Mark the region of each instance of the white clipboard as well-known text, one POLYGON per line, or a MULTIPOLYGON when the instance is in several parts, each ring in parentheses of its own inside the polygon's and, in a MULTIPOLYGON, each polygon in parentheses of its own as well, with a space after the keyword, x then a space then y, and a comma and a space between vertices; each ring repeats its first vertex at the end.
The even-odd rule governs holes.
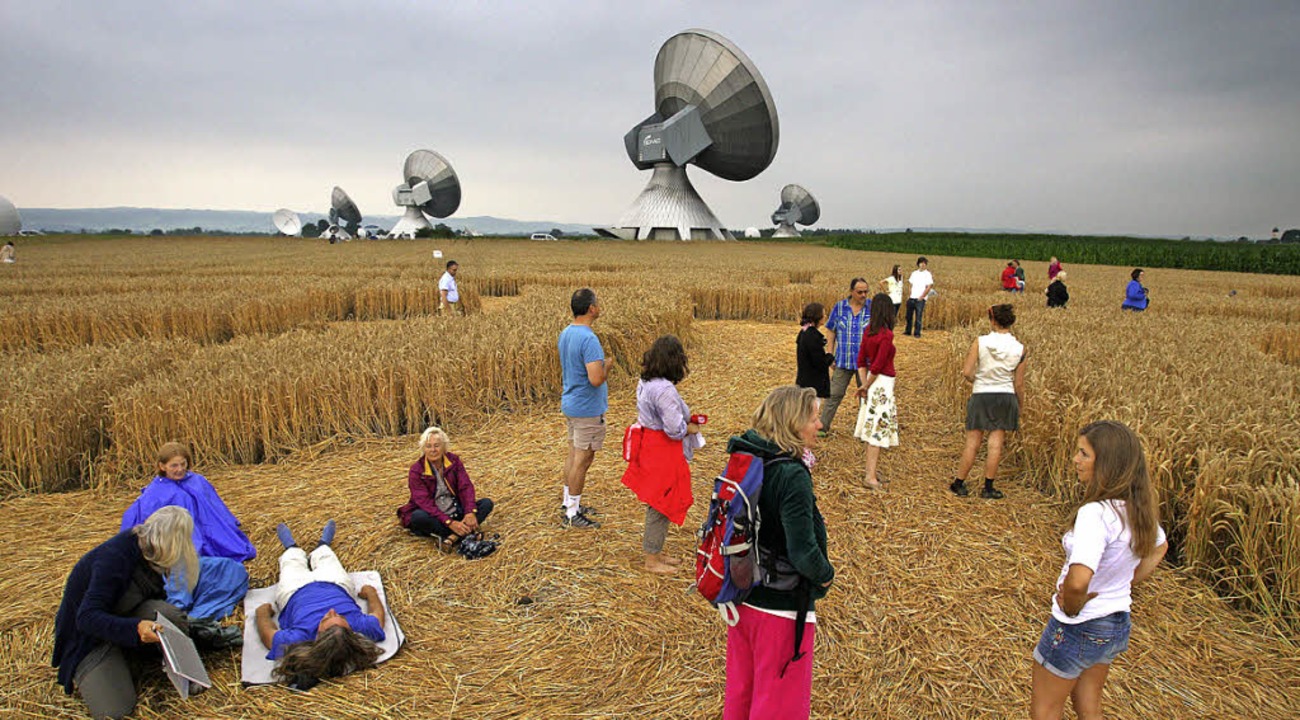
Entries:
POLYGON ((191 638, 159 612, 156 616, 156 622, 161 628, 159 635, 164 656, 163 666, 167 675, 184 700, 204 689, 210 688, 212 684, 205 667, 191 638))

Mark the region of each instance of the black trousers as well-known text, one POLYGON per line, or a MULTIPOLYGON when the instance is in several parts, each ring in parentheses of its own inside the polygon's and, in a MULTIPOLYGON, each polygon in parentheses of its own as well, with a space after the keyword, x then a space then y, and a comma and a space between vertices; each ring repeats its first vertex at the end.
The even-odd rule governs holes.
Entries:
MULTIPOLYGON (((412 514, 408 529, 415 534, 428 536, 433 535, 444 538, 452 534, 451 528, 430 514, 421 509, 416 509, 412 514)), ((481 498, 476 501, 476 507, 474 513, 481 524, 493 510, 495 504, 489 499, 481 498)), ((452 515, 452 519, 458 521, 463 519, 464 513, 452 515)))

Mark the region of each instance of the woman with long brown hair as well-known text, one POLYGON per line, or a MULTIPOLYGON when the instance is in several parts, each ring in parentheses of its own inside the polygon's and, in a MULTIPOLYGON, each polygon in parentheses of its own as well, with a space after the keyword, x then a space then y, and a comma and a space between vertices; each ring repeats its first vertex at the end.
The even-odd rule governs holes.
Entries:
POLYGON ((875 490, 883 488, 877 474, 877 467, 881 449, 898 446, 898 430, 897 409, 894 391, 896 373, 893 362, 896 353, 893 330, 896 320, 896 312, 888 294, 880 293, 873 298, 871 306, 871 319, 859 351, 858 372, 861 386, 857 392, 860 408, 854 435, 866 444, 866 466, 864 484, 869 489, 875 490))
POLYGON ((1084 489, 1083 503, 1074 511, 1062 541, 1066 556, 1052 604, 1052 615, 1034 651, 1031 716, 1036 720, 1060 719, 1068 697, 1079 717, 1101 717, 1101 694, 1111 664, 1128 646, 1130 630, 1131 585, 1149 578, 1168 550, 1164 532, 1159 524, 1158 499, 1151 484, 1144 452, 1136 433, 1116 421, 1098 421, 1080 430, 1073 464, 1084 489))

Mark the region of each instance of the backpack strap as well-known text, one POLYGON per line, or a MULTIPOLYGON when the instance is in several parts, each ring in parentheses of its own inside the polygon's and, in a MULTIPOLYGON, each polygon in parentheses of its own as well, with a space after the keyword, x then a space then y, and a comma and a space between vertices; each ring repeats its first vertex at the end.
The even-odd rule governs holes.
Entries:
POLYGON ((807 579, 801 577, 796 591, 797 599, 797 607, 794 636, 794 648, 792 656, 784 665, 779 676, 783 677, 790 664, 799 661, 805 654, 800 651, 811 600, 811 590, 807 579))
POLYGON ((727 602, 717 606, 721 617, 726 624, 730 627, 734 627, 739 621, 740 617, 738 607, 732 602, 727 602))

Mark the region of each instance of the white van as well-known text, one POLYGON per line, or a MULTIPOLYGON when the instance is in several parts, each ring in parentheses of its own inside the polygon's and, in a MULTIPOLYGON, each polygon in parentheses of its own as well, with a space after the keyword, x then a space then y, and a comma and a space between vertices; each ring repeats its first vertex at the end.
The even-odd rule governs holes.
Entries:
POLYGON ((533 233, 530 238, 532 240, 554 241, 558 240, 554 236, 548 233, 533 233))

